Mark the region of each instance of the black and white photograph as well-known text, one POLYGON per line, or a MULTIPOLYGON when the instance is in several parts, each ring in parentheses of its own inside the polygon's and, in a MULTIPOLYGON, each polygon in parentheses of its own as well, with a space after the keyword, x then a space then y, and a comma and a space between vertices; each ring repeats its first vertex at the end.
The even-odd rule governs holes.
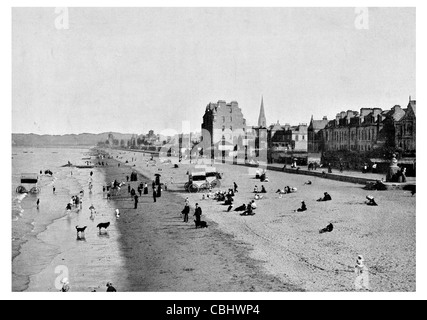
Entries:
MULTIPOLYGON (((171 297, 197 299, 206 294, 258 294, 290 293, 357 294, 416 293, 420 281, 417 275, 417 220, 416 101, 416 36, 417 8, 412 5, 398 7, 264 6, 235 6, 83 7, 20 6, 8 8, 11 22, 10 88, 10 115, 11 131, 5 133, 10 151, 11 185, 10 214, 10 237, 4 245, 10 252, 4 259, 10 266, 6 291, 13 293, 54 293, 62 297, 75 293, 95 300, 101 291, 132 294, 169 293, 171 297)), ((164 314, 184 312, 173 307, 164 314)), ((210 308, 212 314, 221 314, 221 309, 210 308)))

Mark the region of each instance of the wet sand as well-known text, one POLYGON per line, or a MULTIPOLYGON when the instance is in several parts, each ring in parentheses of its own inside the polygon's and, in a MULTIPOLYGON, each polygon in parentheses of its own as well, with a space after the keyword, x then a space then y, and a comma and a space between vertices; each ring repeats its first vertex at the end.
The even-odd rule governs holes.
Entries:
MULTIPOLYGON (((70 213, 61 216, 46 227, 44 231, 36 233, 35 239, 27 242, 21 249, 21 255, 15 259, 15 269, 22 265, 28 265, 26 273, 30 274, 28 288, 24 291, 33 292, 58 292, 58 283, 64 277, 69 277, 71 292, 77 292, 106 291, 106 282, 119 283, 124 287, 128 286, 126 282, 127 276, 124 259, 120 251, 119 242, 120 234, 118 230, 114 213, 115 205, 112 201, 107 201, 103 195, 102 188, 106 183, 106 176, 101 168, 94 168, 92 194, 88 188, 88 184, 85 183, 82 209, 78 211, 74 208, 70 213), (34 259, 42 264, 36 267, 24 263, 20 263, 19 259, 40 254, 44 259, 34 259), (99 233, 96 227, 99 222, 112 222, 107 232, 99 233), (75 228, 77 225, 81 227, 88 226, 83 237, 77 238, 77 233, 75 228), (97 210, 93 220, 90 219, 90 210, 88 209, 92 203, 97 210), (45 252, 38 252, 35 248, 45 247, 45 252), (37 246, 35 242, 42 242, 43 246, 37 246)), ((90 170, 82 169, 85 175, 85 182, 89 177, 90 170)), ((62 200, 61 209, 69 200, 58 197, 58 201, 62 200)), ((76 195, 79 190, 75 190, 76 195)))
MULTIPOLYGON (((183 241, 200 239, 196 248, 201 256, 215 253, 214 246, 218 238, 230 243, 232 250, 243 250, 249 254, 250 260, 242 255, 242 265, 256 265, 257 272, 280 280, 283 285, 290 284, 294 289, 318 292, 354 291, 354 267, 357 255, 362 254, 369 269, 371 291, 382 292, 415 292, 416 263, 415 258, 415 198, 408 192, 400 190, 382 191, 366 191, 359 185, 306 176, 276 172, 269 172, 269 182, 263 184, 254 179, 255 169, 246 167, 217 164, 218 170, 224 173, 221 189, 229 189, 235 180, 240 188, 235 198, 235 207, 253 198, 253 187, 264 185, 268 192, 258 203, 255 216, 241 216, 236 212, 226 212, 227 207, 213 200, 202 200, 202 193, 190 194, 183 191, 183 185, 187 178, 186 173, 190 166, 182 163, 176 170, 171 163, 148 166, 141 153, 114 151, 114 156, 119 155, 121 161, 128 161, 136 169, 147 176, 154 177, 154 173, 162 173, 162 182, 166 182, 170 191, 163 196, 160 202, 171 202, 167 210, 157 209, 150 198, 145 206, 150 219, 143 216, 132 217, 147 225, 153 223, 152 233, 162 237, 149 236, 144 242, 146 255, 162 256, 166 253, 169 258, 162 258, 162 267, 154 267, 159 273, 153 277, 147 275, 146 282, 159 283, 171 272, 171 280, 186 279, 186 270, 178 276, 169 269, 179 265, 182 270, 192 267, 188 256, 194 257, 194 248, 187 254, 172 249, 173 255, 168 255, 168 246, 179 244, 183 241), (196 229, 181 222, 179 214, 187 195, 193 207, 197 201, 203 209, 202 219, 208 221, 210 229, 196 229), (282 199, 273 192, 287 185, 298 188, 297 193, 284 195, 282 199), (368 194, 374 195, 379 207, 369 207, 364 203, 368 194), (319 230, 332 221, 335 227, 332 233, 319 234, 319 230), (305 200, 309 211, 303 213, 294 212, 300 205, 301 200, 305 200), (329 202, 316 202, 328 190, 333 200, 329 202), (154 240, 159 245, 152 245, 148 239, 154 240), (312 180, 312 185, 303 185, 308 180, 312 180), (182 228, 184 237, 177 235, 182 228), (132 162, 131 157, 136 157, 137 161, 132 162), (212 235, 212 243, 207 239, 212 235)), ((243 291, 251 289, 252 277, 244 281, 239 271, 235 283, 220 287, 220 291, 243 291)), ((223 269, 222 277, 228 276, 233 269, 243 269, 236 266, 238 259, 223 269)), ((254 291, 286 291, 276 286, 268 287, 254 286, 254 291)), ((210 260, 206 267, 196 268, 199 276, 213 264, 210 260)), ((207 271, 206 278, 215 283, 215 277, 207 271)), ((165 280, 164 290, 171 290, 169 280, 165 280)), ((137 268, 138 262, 130 258, 127 265, 132 264, 137 268)), ((172 290, 195 290, 183 286, 172 290)), ((144 258, 148 265, 156 264, 149 258, 144 258)), ((122 238, 122 243, 135 243, 136 237, 130 242, 122 238)), ((207 291, 216 291, 216 287, 209 287, 207 291)), ((130 225, 136 228, 137 224, 129 220, 130 225)), ((126 234, 129 229, 125 228, 121 235, 126 234)), ((219 263, 215 270, 225 263, 219 263)), ((239 257, 234 252, 231 257, 239 257)), ((197 288, 204 289, 200 283, 197 288)), ((164 289, 158 287, 155 291, 164 289)))

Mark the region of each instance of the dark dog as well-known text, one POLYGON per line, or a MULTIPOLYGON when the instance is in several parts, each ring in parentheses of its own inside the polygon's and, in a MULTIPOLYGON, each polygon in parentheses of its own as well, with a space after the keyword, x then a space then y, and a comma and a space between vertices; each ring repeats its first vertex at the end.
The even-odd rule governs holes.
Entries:
POLYGON ((203 221, 197 222, 199 221, 194 220, 196 228, 200 227, 203 228, 207 228, 208 226, 206 222, 207 221, 203 221))
POLYGON ((411 195, 413 196, 416 192, 416 185, 407 185, 402 189, 406 190, 411 191, 411 195))
POLYGON ((107 229, 110 225, 110 222, 105 222, 107 223, 99 223, 97 226, 98 229, 99 227, 99 231, 100 233, 102 228, 103 228, 107 229))
POLYGON ((86 228, 88 227, 86 226, 85 226, 81 228, 80 229, 77 225, 76 228, 78 234, 79 232, 82 233, 84 233, 86 228))
POLYGON ((333 228, 333 224, 331 222, 328 226, 320 230, 319 233, 332 232, 334 227, 333 228))

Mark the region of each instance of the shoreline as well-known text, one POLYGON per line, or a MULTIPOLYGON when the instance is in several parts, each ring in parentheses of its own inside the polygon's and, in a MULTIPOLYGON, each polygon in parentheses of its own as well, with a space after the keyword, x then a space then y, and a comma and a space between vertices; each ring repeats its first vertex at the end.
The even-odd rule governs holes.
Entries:
MULTIPOLYGON (((93 193, 89 192, 86 182, 89 177, 90 170, 74 171, 74 177, 78 183, 74 186, 72 194, 76 194, 80 190, 84 190, 83 204, 80 210, 75 209, 54 220, 51 224, 47 225, 44 231, 37 234, 35 240, 27 244, 25 250, 31 255, 37 254, 32 248, 36 247, 37 242, 41 243, 44 247, 53 245, 57 248, 42 252, 43 260, 40 269, 35 270, 32 267, 28 289, 24 291, 31 292, 58 292, 57 283, 66 276, 70 281, 71 292, 105 291, 105 286, 108 281, 125 283, 126 276, 124 275, 123 262, 118 246, 118 239, 119 235, 116 229, 113 203, 108 202, 103 198, 102 187, 108 179, 100 168, 93 168, 93 193), (111 225, 107 233, 99 234, 96 225, 105 220, 111 220, 111 225), (75 225, 88 226, 83 239, 76 239, 75 225), (96 207, 97 213, 94 220, 90 219, 89 207, 92 203, 96 207)), ((68 196, 61 201, 57 199, 60 207, 69 200, 68 196)))
MULTIPOLYGON (((224 173, 220 190, 227 190, 235 180, 240 188, 235 197, 235 207, 253 198, 253 185, 265 186, 269 192, 259 201, 255 216, 242 216, 213 200, 202 200, 202 193, 188 193, 182 190, 190 164, 179 164, 179 168, 174 168, 172 163, 162 163, 158 157, 155 165, 149 165, 150 154, 143 155, 119 150, 106 150, 113 158, 106 167, 95 167, 93 194, 89 193, 86 184, 83 210, 59 217, 23 245, 29 253, 38 240, 59 247, 59 253, 52 247, 38 253, 51 260, 40 272, 32 272, 27 290, 37 292, 58 291, 54 285, 57 266, 67 266, 72 292, 105 291, 105 282, 112 282, 119 292, 355 292, 353 285, 354 257, 363 253, 370 271, 371 292, 415 292, 415 198, 402 191, 365 191, 361 186, 343 182, 335 182, 313 177, 311 186, 304 186, 307 177, 281 172, 269 172, 270 182, 262 184, 253 178, 256 168, 215 164, 219 172, 224 173), (114 180, 123 181, 135 170, 138 174, 138 182, 129 182, 135 190, 141 181, 148 183, 150 191, 152 178, 156 172, 162 175, 161 182, 167 184, 168 189, 154 204, 151 192, 139 198, 138 210, 133 208, 133 202, 125 185, 118 196, 107 201, 101 187, 114 180), (207 221, 208 228, 196 228, 193 221, 194 205, 196 201, 203 208, 202 220, 207 221), (279 198, 275 191, 284 185, 297 186, 299 192, 279 198), (188 224, 182 221, 181 213, 185 197, 189 197, 191 208, 188 224), (75 241, 75 225, 87 225, 86 241, 75 241), (374 195, 380 207, 365 207, 363 200, 367 193, 374 195), (96 228, 97 223, 108 221, 112 223, 106 234, 99 235, 96 228), (326 189, 332 195, 333 201, 320 203, 315 201, 326 189), (333 221, 335 227, 333 232, 319 236, 318 230, 333 221), (294 212, 303 198, 310 210, 303 214, 294 212), (90 221, 88 207, 93 202, 98 211, 95 221, 90 221), (117 207, 122 215, 117 221, 114 212, 117 207)), ((90 170, 76 171, 75 178, 82 183, 88 178, 90 170)))

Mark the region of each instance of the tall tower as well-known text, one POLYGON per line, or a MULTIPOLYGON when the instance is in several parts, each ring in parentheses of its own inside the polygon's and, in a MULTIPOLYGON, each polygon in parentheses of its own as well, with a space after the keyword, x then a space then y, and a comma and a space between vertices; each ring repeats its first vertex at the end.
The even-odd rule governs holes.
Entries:
POLYGON ((265 128, 267 127, 265 114, 263 102, 263 96, 261 102, 260 112, 258 120, 258 126, 261 127, 265 128))

